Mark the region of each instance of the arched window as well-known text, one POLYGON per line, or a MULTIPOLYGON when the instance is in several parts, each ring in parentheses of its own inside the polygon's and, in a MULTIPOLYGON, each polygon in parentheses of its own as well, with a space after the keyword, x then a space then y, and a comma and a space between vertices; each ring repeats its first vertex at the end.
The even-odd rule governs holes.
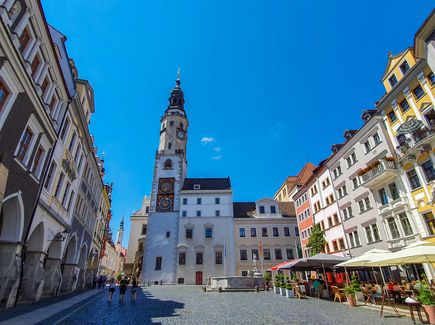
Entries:
POLYGON ((172 143, 168 143, 168 149, 170 150, 172 147, 172 143))
POLYGON ((164 164, 164 168, 165 170, 169 170, 172 169, 172 161, 169 159, 167 159, 164 164))
POLYGON ((184 125, 181 121, 179 125, 182 130, 184 127, 184 125))
POLYGON ((18 1, 15 2, 15 3, 8 12, 8 15, 12 23, 14 23, 14 22, 21 12, 22 6, 21 8, 21 3, 18 1))

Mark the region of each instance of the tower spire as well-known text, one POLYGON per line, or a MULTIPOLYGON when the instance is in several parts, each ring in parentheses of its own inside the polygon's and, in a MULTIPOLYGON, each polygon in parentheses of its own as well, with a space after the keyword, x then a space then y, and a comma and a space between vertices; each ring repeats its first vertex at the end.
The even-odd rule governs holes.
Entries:
POLYGON ((177 74, 176 85, 172 90, 170 94, 169 103, 169 105, 167 111, 170 109, 177 109, 181 110, 185 115, 184 108, 184 94, 181 88, 181 81, 180 76, 181 72, 181 68, 179 67, 177 71, 177 74))

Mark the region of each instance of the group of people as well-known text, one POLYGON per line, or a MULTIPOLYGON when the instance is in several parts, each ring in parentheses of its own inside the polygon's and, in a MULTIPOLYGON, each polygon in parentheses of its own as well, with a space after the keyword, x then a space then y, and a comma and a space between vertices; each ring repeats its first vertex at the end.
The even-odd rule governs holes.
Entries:
MULTIPOLYGON (((130 282, 131 282, 131 299, 130 297, 131 302, 136 302, 137 294, 138 283, 137 279, 133 276, 130 280, 128 277, 124 276, 120 280, 118 284, 119 292, 119 303, 124 303, 124 297, 127 290, 127 288, 130 282)), ((117 286, 114 275, 112 276, 109 281, 109 285, 108 302, 111 303, 117 286)))

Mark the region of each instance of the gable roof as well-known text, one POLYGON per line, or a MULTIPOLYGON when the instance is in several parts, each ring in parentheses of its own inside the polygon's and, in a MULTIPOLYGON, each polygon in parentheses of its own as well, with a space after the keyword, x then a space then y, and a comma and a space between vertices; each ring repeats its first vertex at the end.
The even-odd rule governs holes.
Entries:
POLYGON ((250 214, 256 210, 256 206, 255 202, 234 202, 233 205, 233 214, 234 218, 250 218, 253 216, 250 214))
POLYGON ((225 178, 186 178, 183 185, 182 190, 200 190, 198 191, 209 190, 231 190, 231 182, 229 177, 225 178), (200 185, 200 189, 195 189, 193 185, 200 185))
POLYGON ((388 54, 388 61, 383 75, 381 79, 381 83, 382 82, 386 79, 386 77, 394 68, 397 64, 405 55, 408 51, 413 50, 411 47, 407 48, 403 51, 396 55, 392 55, 390 51, 388 54))

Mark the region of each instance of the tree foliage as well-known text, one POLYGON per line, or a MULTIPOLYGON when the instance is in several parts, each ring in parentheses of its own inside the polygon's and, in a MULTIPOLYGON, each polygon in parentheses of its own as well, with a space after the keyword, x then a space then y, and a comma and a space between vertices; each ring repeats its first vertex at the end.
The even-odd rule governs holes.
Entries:
POLYGON ((319 224, 315 224, 312 229, 312 232, 309 238, 307 246, 310 250, 310 252, 311 256, 315 255, 321 252, 324 252, 325 243, 326 243, 324 231, 322 231, 319 224))

